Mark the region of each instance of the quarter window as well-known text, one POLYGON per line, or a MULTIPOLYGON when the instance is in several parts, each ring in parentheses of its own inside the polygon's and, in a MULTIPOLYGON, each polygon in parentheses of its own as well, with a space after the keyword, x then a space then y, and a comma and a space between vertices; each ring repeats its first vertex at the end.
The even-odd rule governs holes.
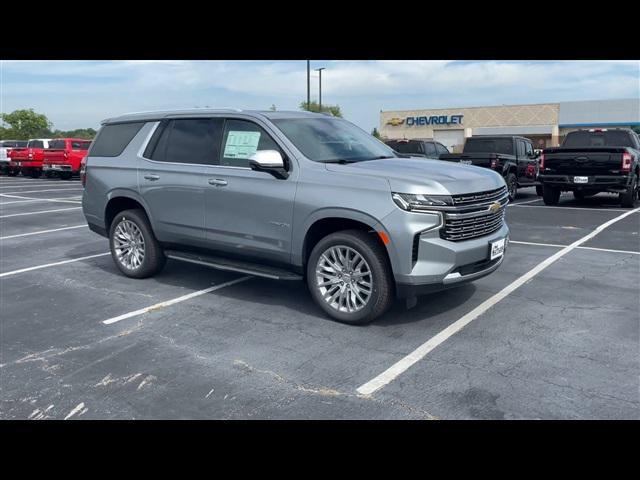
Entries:
POLYGON ((143 126, 145 122, 135 122, 133 123, 109 124, 102 127, 95 140, 89 153, 90 156, 105 157, 114 157, 119 156, 143 126))
POLYGON ((225 123, 224 133, 222 141, 220 160, 220 165, 225 166, 244 167, 249 168, 249 157, 258 150, 277 150, 284 158, 284 154, 278 145, 265 130, 258 125, 249 121, 233 119, 227 119, 225 123))

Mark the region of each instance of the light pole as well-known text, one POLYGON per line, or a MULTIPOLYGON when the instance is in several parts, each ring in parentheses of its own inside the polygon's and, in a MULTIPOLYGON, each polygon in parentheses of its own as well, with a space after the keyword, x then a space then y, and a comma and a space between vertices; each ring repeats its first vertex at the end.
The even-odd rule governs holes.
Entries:
POLYGON ((319 113, 322 113, 322 72, 325 68, 326 67, 322 67, 314 70, 319 72, 319 113))
POLYGON ((307 110, 310 111, 310 62, 311 61, 307 60, 307 110))

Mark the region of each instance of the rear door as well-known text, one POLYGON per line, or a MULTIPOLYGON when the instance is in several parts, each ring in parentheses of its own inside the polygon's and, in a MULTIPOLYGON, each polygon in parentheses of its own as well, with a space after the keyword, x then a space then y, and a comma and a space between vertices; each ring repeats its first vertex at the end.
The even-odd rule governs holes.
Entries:
POLYGON ((218 162, 205 166, 206 198, 206 238, 215 249, 277 263, 289 263, 290 259, 294 200, 297 182, 297 170, 286 150, 274 138, 273 132, 267 124, 260 125, 254 120, 226 117, 218 162), (289 165, 290 176, 286 179, 278 179, 268 173, 249 169, 249 157, 258 150, 278 150, 289 165))
POLYGON ((223 120, 212 118, 192 118, 190 119, 173 119, 160 122, 143 154, 138 173, 138 180, 140 192, 150 211, 155 233, 159 240, 183 244, 200 245, 205 243, 204 223, 205 219, 205 193, 207 186, 205 165, 214 162, 217 157, 223 120))

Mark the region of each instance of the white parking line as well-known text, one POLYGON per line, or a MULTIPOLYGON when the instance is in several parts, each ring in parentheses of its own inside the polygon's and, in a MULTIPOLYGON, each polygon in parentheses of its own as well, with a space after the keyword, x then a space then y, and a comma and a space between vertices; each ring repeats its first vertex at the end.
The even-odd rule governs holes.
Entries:
POLYGON ((163 302, 115 317, 103 321, 102 323, 107 325, 115 323, 125 319, 144 314, 144 313, 178 303, 200 296, 213 291, 245 281, 251 278, 250 276, 245 276, 240 278, 214 286, 163 302))
POLYGON ((4 195, 21 194, 30 193, 35 193, 55 191, 60 191, 79 190, 83 190, 85 189, 81 187, 79 188, 71 188, 49 189, 33 190, 25 191, 5 192, 1 194, 4 195))
MULTIPOLYGON (((523 208, 537 208, 560 209, 582 210, 593 211, 598 211, 619 212, 625 212, 629 210, 610 208, 599 208, 577 207, 556 206, 536 205, 521 205, 518 203, 515 204, 509 204, 508 206, 512 206, 516 207, 520 206, 523 208)), ((526 203, 525 201, 521 203, 526 203)))
POLYGON ((46 230, 39 231, 27 233, 12 235, 0 237, 0 240, 3 240, 15 238, 36 235, 43 234, 60 231, 81 228, 86 228, 88 227, 87 223, 82 225, 72 226, 46 230))
POLYGON ((640 208, 635 208, 602 224, 590 233, 557 252, 521 276, 513 282, 450 325, 431 338, 376 377, 357 388, 357 392, 362 395, 370 395, 391 382, 413 365, 422 359, 430 352, 500 301, 565 255, 582 244, 586 242, 611 225, 640 210, 640 208))
POLYGON ((54 266, 62 265, 89 259, 110 255, 110 252, 109 252, 81 257, 52 263, 30 267, 25 268, 8 272, 0 273, 0 278, 14 275, 31 271, 36 270, 42 269, 54 266))
POLYGON ((20 216, 40 214, 59 212, 64 211, 81 209, 83 207, 67 207, 69 208, 54 209, 41 211, 21 213, 15 214, 4 215, 0 215, 0 219, 20 216))
MULTIPOLYGON (((591 247, 579 246, 575 249, 590 250, 608 252, 616 253, 640 255, 640 251, 633 251, 613 249, 609 249, 596 247, 591 247)), ((544 243, 528 242, 509 240, 509 244, 518 244, 538 246, 554 247, 559 248, 564 248, 569 245, 548 244, 544 243)))
POLYGON ((40 183, 18 183, 12 184, 4 183, 0 183, 0 189, 8 189, 14 187, 18 188, 27 187, 54 187, 58 186, 62 187, 66 187, 70 186, 74 184, 80 185, 79 181, 69 184, 62 184, 40 183))
POLYGON ((535 198, 537 199, 525 201, 519 202, 515 202, 508 204, 512 206, 516 205, 532 203, 534 202, 541 201, 541 199, 539 198, 535 198))
MULTIPOLYGON (((77 197, 62 197, 54 199, 45 199, 32 197, 28 197, 3 193, 0 193, 0 197, 10 198, 14 198, 23 199, 31 201, 51 202, 70 203, 76 203, 74 204, 82 203, 81 201, 71 200, 69 199, 77 197)), ((17 202, 5 202, 0 204, 3 205, 13 203, 19 203, 17 202)))

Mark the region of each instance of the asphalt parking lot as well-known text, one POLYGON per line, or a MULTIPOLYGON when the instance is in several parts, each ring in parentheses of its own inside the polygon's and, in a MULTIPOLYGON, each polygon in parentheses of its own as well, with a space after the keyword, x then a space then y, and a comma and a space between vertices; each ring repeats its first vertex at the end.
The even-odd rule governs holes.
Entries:
POLYGON ((172 261, 155 279, 135 280, 121 276, 110 258, 107 240, 89 231, 81 211, 82 188, 79 182, 0 176, 0 419, 611 419, 640 419, 639 377, 640 245, 640 212, 620 208, 613 196, 599 195, 581 204, 564 194, 558 207, 545 207, 532 189, 523 190, 506 214, 512 237, 503 265, 497 272, 470 285, 420 298, 416 307, 407 311, 401 303, 371 325, 356 328, 332 322, 313 303, 303 283, 269 281, 172 261), (566 247, 590 235, 585 242, 566 247))

